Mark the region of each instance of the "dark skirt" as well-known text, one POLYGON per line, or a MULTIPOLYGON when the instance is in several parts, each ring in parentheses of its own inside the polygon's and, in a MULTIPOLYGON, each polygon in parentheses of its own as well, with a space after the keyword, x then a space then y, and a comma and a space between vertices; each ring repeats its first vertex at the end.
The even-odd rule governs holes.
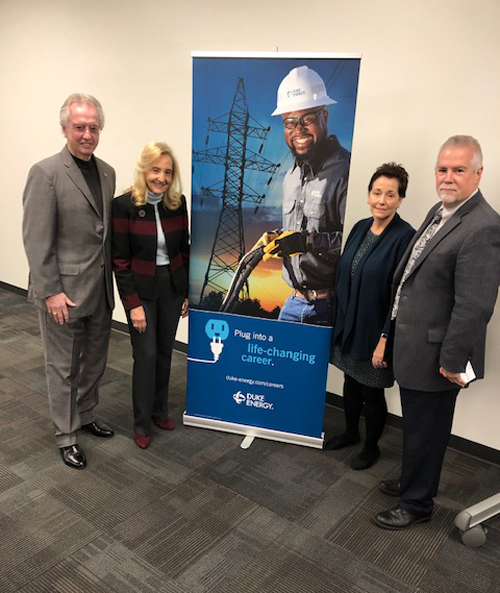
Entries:
POLYGON ((392 387, 394 383, 394 374, 391 366, 384 368, 377 369, 373 367, 371 360, 354 360, 348 355, 342 353, 340 348, 337 344, 334 348, 331 363, 335 366, 360 383, 369 387, 380 388, 392 387))

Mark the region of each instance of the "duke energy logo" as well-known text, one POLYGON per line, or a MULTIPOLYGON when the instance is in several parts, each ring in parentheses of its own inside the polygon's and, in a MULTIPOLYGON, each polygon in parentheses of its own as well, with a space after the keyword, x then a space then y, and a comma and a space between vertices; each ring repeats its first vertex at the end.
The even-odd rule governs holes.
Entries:
POLYGON ((240 391, 239 391, 232 395, 234 400, 238 405, 244 404, 244 405, 262 409, 267 410, 274 410, 274 403, 266 402, 264 395, 249 393, 244 394, 240 391))
POLYGON ((301 95, 305 95, 305 91, 303 90, 299 87, 300 88, 295 88, 287 91, 287 98, 293 98, 301 96, 301 95))
POLYGON ((246 396, 240 391, 239 391, 233 395, 233 397, 234 401, 238 404, 242 404, 246 399, 246 396))

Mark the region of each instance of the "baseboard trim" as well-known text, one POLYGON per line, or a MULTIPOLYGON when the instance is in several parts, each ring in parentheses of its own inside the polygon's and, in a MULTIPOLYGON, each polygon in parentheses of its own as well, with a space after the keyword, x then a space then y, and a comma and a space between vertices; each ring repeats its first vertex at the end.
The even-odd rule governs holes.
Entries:
MULTIPOLYGON (((449 448, 490 463, 500 466, 500 451, 458 436, 453 435, 450 437, 449 448)), ((326 397, 326 404, 338 409, 343 410, 342 396, 327 392, 326 397)), ((401 417, 392 414, 388 414, 387 425, 402 430, 403 428, 401 417)))
POLYGON ((27 297, 28 291, 25 289, 20 288, 2 281, 0 281, 0 289, 22 296, 27 297))
MULTIPOLYGON (((450 439, 449 447, 452 449, 490 463, 500 466, 500 451, 460 437, 452 435, 450 439)), ((0 280, 0 289, 25 297, 27 296, 27 290, 4 282, 0 280)), ((327 392, 326 397, 326 404, 338 409, 343 409, 342 397, 333 393, 327 392)), ((387 424, 392 427, 402 430, 402 418, 396 415, 388 414, 387 424)), ((128 327, 126 323, 113 321, 112 328, 116 331, 128 334, 128 327)), ((187 355, 187 344, 176 340, 174 344, 174 349, 187 355)))

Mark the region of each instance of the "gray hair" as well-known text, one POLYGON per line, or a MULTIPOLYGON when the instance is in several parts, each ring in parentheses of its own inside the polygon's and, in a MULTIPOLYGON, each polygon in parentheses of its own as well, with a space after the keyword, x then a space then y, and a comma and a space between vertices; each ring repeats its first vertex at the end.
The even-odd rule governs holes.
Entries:
POLYGON ((78 93, 73 93, 66 99, 61 108, 59 114, 61 127, 64 128, 67 123, 70 105, 74 103, 81 104, 87 103, 94 106, 98 112, 100 129, 104 129, 105 118, 101 103, 93 96, 88 94, 78 93))
POLYGON ((447 148, 466 147, 470 148, 473 154, 471 163, 474 171, 478 171, 483 166, 483 157, 481 147, 478 141, 474 137, 467 135, 454 135, 447 140, 441 147, 438 154, 447 148))

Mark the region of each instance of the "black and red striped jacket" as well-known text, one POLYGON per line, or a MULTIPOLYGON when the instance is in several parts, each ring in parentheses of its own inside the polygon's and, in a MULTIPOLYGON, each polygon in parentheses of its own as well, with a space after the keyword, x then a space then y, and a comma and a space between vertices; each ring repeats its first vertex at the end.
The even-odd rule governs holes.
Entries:
MULTIPOLYGON (((141 299, 152 300, 158 298, 158 287, 156 275, 157 227, 154 206, 148 203, 141 206, 134 206, 130 192, 113 200, 112 205, 112 261, 120 296, 126 311, 141 305, 141 299)), ((173 283, 178 294, 187 294, 188 287, 189 238, 187 207, 185 197, 182 195, 180 208, 170 211, 161 202, 158 207, 163 231, 165 235, 173 283)))

